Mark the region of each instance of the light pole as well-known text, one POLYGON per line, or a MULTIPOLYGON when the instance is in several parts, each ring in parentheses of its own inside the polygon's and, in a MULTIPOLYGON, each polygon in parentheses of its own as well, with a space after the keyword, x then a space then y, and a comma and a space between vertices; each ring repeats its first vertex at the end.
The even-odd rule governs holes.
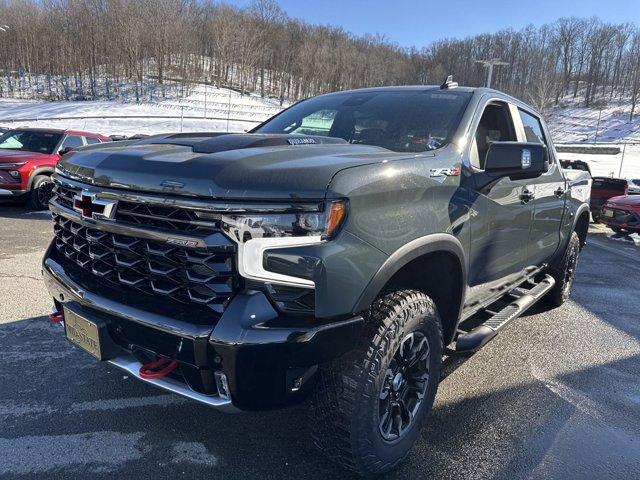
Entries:
POLYGON ((487 74, 486 87, 490 89, 492 80, 493 68, 494 66, 505 65, 509 65, 509 63, 502 61, 498 58, 494 58, 490 60, 476 60, 475 64, 476 63, 483 65, 487 70, 487 74))

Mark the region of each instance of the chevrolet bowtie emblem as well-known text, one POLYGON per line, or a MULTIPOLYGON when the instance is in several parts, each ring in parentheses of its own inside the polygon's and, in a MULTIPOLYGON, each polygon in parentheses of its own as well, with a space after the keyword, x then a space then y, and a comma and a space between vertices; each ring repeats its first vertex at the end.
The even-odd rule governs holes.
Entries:
POLYGON ((73 208, 81 214, 82 218, 89 219, 112 219, 115 212, 116 201, 112 201, 97 199, 95 194, 85 190, 83 190, 80 194, 74 195, 73 208))

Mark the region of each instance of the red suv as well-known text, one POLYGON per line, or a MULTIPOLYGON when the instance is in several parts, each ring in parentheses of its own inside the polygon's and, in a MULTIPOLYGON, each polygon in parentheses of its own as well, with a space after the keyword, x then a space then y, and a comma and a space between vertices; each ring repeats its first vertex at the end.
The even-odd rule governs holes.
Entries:
POLYGON ((8 131, 0 135, 0 198, 6 197, 24 199, 32 209, 46 209, 51 194, 52 184, 49 178, 62 154, 80 147, 87 145, 111 141, 108 137, 98 134, 72 130, 23 128, 8 131))
POLYGON ((640 233, 640 195, 627 195, 623 196, 618 196, 608 199, 603 206, 600 217, 600 222, 607 225, 616 233, 640 233))

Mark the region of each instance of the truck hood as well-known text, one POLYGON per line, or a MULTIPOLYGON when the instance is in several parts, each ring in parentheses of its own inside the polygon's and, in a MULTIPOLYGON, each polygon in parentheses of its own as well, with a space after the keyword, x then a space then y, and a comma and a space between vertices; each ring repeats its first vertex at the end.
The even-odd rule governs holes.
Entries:
POLYGON ((333 176, 340 170, 351 167, 380 162, 391 157, 407 157, 382 148, 362 145, 353 145, 339 139, 288 135, 236 134, 197 136, 200 134, 179 134, 152 137, 121 147, 116 144, 107 148, 81 150, 65 156, 58 164, 59 173, 73 179, 98 186, 144 192, 170 192, 178 195, 231 199, 322 199, 333 176))
POLYGON ((11 163, 24 162, 44 158, 49 156, 49 155, 37 152, 30 152, 17 150, 7 149, 0 149, 0 163, 11 163))

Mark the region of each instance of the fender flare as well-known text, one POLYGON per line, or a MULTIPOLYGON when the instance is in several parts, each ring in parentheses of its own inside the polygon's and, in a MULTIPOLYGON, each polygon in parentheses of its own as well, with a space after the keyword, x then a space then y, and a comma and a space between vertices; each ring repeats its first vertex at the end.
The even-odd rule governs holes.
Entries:
POLYGON ((577 209, 573 220, 572 231, 575 230, 578 221, 582 214, 586 212, 590 214, 590 208, 588 204, 584 203, 582 203, 577 209))
MULTIPOLYGON (((589 224, 590 214, 591 210, 589 205, 585 203, 582 203, 578 208, 573 219, 571 232, 575 231, 577 227, 578 221, 579 221, 581 216, 586 212, 588 216, 588 222, 589 224)), ((588 230, 588 225, 587 228, 588 230)), ((586 235, 585 238, 586 240, 586 235)))
POLYGON ((53 167, 46 166, 44 167, 38 167, 34 168, 30 174, 28 184, 26 189, 30 191, 32 189, 32 185, 34 180, 37 175, 48 174, 49 176, 53 174, 55 170, 54 169, 53 167))
MULTIPOLYGON (((560 233, 560 240, 556 250, 549 260, 548 264, 552 267, 555 268, 563 258, 565 252, 572 233, 576 230, 579 219, 585 212, 590 215, 590 205, 582 202, 577 208, 575 212, 571 212, 572 217, 570 219, 571 223, 563 223, 560 233)), ((567 204, 565 208, 570 208, 567 204)), ((584 246, 582 243, 581 248, 584 246)))
POLYGON ((454 255, 458 260, 462 277, 461 296, 459 311, 461 311, 464 301, 467 282, 467 262, 463 247, 459 240, 451 234, 437 233, 417 238, 397 249, 382 265, 365 288, 354 308, 354 312, 361 312, 368 308, 375 300, 383 288, 395 274, 412 261, 426 254, 441 252, 446 252, 454 255))

